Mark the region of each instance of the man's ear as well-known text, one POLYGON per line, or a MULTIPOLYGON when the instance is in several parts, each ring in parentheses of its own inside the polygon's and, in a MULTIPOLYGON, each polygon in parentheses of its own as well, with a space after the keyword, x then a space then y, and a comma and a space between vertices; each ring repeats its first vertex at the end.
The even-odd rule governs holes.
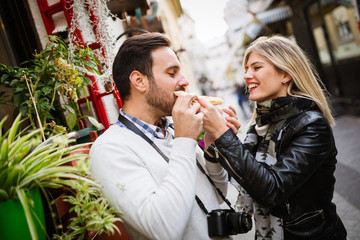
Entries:
POLYGON ((145 76, 138 71, 136 70, 134 70, 130 75, 129 77, 131 85, 137 90, 141 92, 145 92, 147 88, 146 83, 147 83, 147 79, 146 76, 145 76))

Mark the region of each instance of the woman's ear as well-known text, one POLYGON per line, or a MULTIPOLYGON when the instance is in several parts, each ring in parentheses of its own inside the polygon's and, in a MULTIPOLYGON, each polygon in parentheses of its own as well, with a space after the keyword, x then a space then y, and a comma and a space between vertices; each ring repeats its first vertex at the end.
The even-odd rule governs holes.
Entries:
POLYGON ((283 83, 286 83, 292 80, 292 79, 291 75, 284 71, 283 74, 283 83))
POLYGON ((131 85, 137 90, 141 92, 145 92, 147 87, 146 84, 147 79, 146 76, 145 76, 138 71, 134 70, 130 75, 129 77, 131 85))

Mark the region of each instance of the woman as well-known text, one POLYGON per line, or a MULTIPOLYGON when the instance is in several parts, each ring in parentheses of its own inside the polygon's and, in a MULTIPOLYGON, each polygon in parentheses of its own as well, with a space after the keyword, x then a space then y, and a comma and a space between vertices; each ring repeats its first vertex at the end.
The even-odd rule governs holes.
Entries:
POLYGON ((281 36, 259 37, 250 45, 245 52, 243 65, 245 69, 244 79, 249 91, 249 99, 256 102, 256 107, 253 118, 254 122, 249 128, 244 142, 240 141, 234 133, 234 129, 229 129, 224 120, 214 107, 204 101, 200 100, 202 106, 204 128, 207 132, 206 140, 215 139, 210 146, 206 142, 207 159, 221 163, 235 181, 241 185, 240 198, 244 210, 254 214, 256 239, 327 239, 346 239, 347 234, 343 224, 336 212, 336 207, 331 201, 333 196, 335 179, 333 174, 335 170, 337 152, 331 127, 334 121, 322 87, 314 69, 299 46, 290 39, 281 36))

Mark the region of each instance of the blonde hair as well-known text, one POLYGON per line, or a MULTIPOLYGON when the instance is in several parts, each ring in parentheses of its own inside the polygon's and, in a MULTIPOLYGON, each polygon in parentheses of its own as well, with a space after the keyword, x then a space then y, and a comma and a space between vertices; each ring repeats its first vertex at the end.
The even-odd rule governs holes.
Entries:
MULTIPOLYGON (((328 92, 321 81, 315 68, 304 52, 295 42, 288 38, 277 35, 269 37, 260 37, 251 43, 244 54, 243 67, 245 68, 250 55, 252 52, 256 52, 273 64, 279 71, 283 71, 287 73, 292 77, 292 81, 290 81, 287 91, 288 95, 310 99, 315 102, 319 110, 328 120, 331 126, 335 126, 335 121, 332 115, 329 103, 327 101, 328 92)), ((252 120, 253 121, 255 117, 255 110, 252 120)))

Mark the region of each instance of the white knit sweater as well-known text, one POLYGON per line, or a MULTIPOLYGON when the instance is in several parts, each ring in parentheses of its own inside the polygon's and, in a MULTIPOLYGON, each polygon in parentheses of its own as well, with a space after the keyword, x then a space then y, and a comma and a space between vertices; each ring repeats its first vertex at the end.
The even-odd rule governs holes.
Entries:
POLYGON ((206 215, 200 208, 195 200, 195 194, 202 200, 208 211, 219 208, 219 199, 213 187, 205 176, 196 165, 196 157, 201 163, 223 193, 226 194, 228 185, 227 174, 219 164, 206 162, 206 168, 202 152, 195 140, 187 138, 172 138, 172 133, 168 134, 166 139, 155 139, 154 143, 171 159, 168 164, 155 149, 143 139, 128 129, 113 125, 95 141, 90 151, 91 165, 91 172, 94 178, 101 183, 104 194, 110 201, 113 207, 122 213, 123 225, 130 238, 134 240, 146 239, 169 240, 181 239, 198 240, 209 239, 206 215))

